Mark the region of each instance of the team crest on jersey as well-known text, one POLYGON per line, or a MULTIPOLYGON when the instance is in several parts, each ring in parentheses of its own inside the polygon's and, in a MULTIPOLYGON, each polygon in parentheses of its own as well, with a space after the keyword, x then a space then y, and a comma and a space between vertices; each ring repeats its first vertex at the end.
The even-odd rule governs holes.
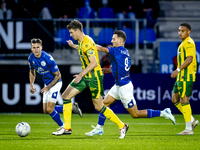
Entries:
POLYGON ((45 66, 46 64, 45 60, 44 62, 43 60, 41 63, 42 66, 45 66))
POLYGON ((34 60, 32 63, 35 64, 34 60))

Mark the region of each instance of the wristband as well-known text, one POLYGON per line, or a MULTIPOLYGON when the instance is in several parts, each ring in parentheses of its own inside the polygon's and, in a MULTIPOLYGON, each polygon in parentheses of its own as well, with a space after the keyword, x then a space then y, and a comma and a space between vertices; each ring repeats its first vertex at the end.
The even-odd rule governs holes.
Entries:
POLYGON ((179 68, 175 69, 179 72, 180 72, 180 69, 179 68))

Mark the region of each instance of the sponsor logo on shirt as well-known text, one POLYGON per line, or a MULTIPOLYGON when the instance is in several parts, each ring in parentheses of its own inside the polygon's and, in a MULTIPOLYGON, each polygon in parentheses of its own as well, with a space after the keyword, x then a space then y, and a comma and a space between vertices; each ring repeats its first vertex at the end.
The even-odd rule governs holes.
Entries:
POLYGON ((41 74, 44 74, 49 72, 50 71, 45 71, 42 67, 38 67, 37 72, 41 74))

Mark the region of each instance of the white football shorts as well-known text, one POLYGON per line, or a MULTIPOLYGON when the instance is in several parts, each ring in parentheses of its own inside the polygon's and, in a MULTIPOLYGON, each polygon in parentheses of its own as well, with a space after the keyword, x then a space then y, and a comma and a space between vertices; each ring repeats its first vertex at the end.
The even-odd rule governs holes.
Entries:
POLYGON ((136 103, 135 98, 133 96, 133 86, 132 82, 130 82, 127 84, 122 86, 116 85, 115 85, 109 90, 108 94, 113 97, 117 100, 120 100, 121 98, 121 101, 125 108, 132 108, 136 103))
POLYGON ((47 93, 43 93, 43 103, 52 102, 52 103, 56 103, 58 99, 60 96, 60 92, 62 85, 62 81, 60 81, 57 83, 51 88, 50 89, 47 93))

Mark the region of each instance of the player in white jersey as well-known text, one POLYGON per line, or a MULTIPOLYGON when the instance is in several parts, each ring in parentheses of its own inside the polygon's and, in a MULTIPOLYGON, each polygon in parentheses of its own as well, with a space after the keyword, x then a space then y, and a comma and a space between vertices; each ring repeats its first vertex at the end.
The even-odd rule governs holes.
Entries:
MULTIPOLYGON (((61 74, 57 65, 55 61, 51 55, 42 50, 42 41, 39 39, 35 38, 31 40, 31 48, 32 54, 30 55, 28 59, 30 72, 29 74, 30 86, 30 92, 33 94, 35 91, 34 84, 36 76, 35 69, 42 77, 43 81, 45 85, 41 90, 41 93, 43 93, 43 112, 46 113, 50 114, 50 115, 54 121, 58 124, 61 129, 64 125, 60 117, 59 112, 63 112, 63 107, 61 106, 57 106, 55 105, 59 97, 61 86, 62 88, 62 83, 61 74)), ((76 102, 73 108, 74 108, 75 112, 78 112, 81 117, 82 113, 77 104, 76 102)))
MULTIPOLYGON (((111 72, 115 79, 115 85, 110 89, 103 102, 107 106, 109 106, 117 100, 121 99, 123 105, 133 118, 151 118, 159 116, 164 117, 167 119, 170 119, 175 125, 175 119, 173 115, 171 114, 171 110, 168 108, 162 111, 149 109, 143 110, 139 110, 137 109, 137 105, 134 97, 133 96, 133 85, 129 75, 130 73, 131 59, 128 51, 124 46, 126 39, 126 35, 123 31, 119 30, 115 31, 113 35, 112 40, 113 47, 103 47, 99 45, 97 45, 97 50, 100 51, 104 52, 109 54, 111 58, 111 69, 105 68, 103 68, 104 73, 111 72)), ((101 135, 103 134, 103 126, 105 122, 106 119, 103 114, 100 113, 98 123, 96 127, 92 126, 94 128, 92 131, 85 133, 86 136, 101 135)))

